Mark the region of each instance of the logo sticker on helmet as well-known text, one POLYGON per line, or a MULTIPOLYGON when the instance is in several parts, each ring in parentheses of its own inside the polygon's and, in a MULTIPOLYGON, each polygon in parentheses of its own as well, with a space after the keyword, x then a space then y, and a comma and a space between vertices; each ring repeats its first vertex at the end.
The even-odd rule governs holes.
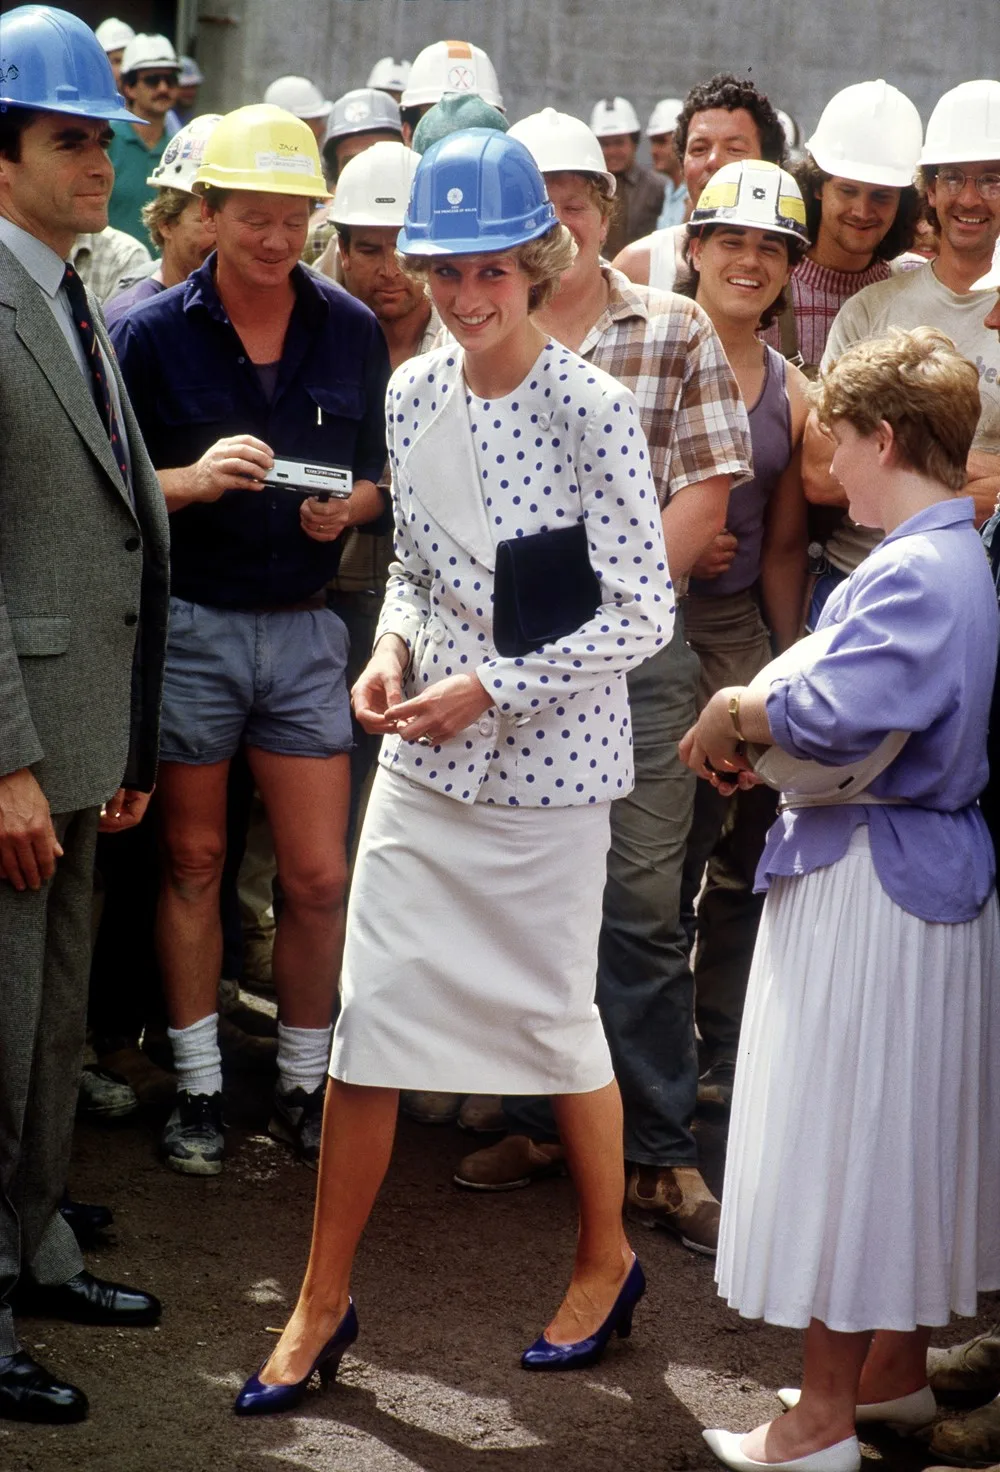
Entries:
POLYGON ((313 166, 309 158, 301 154, 286 154, 275 152, 256 152, 255 157, 255 166, 257 170, 267 171, 271 170, 283 172, 310 175, 313 171, 313 166))
POLYGON ((357 100, 345 105, 343 112, 344 121, 351 123, 361 121, 371 116, 372 109, 366 100, 357 100))
POLYGON ((471 92, 476 90, 476 77, 475 70, 467 65, 454 65, 448 71, 449 90, 471 92))
POLYGON ((12 63, 6 66, 0 63, 0 83, 5 83, 18 80, 19 75, 19 70, 16 64, 12 63))
POLYGON ((464 194, 461 188, 455 187, 449 189, 446 196, 448 203, 454 206, 461 204, 464 198, 464 194))

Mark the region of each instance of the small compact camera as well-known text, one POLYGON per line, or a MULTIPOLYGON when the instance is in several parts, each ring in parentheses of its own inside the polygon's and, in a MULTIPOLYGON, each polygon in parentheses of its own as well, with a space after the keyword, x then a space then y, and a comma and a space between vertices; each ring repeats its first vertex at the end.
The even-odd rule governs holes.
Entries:
POLYGON ((320 500, 347 499, 352 493, 353 479, 351 471, 347 468, 318 462, 276 459, 265 480, 265 484, 280 487, 313 496, 320 500))

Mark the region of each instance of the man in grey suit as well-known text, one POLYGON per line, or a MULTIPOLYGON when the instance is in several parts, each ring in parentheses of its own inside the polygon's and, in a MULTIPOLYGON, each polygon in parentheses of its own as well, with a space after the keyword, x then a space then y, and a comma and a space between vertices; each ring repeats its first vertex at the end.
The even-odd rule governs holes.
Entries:
POLYGON ((123 830, 141 819, 154 781, 167 602, 168 536, 164 502, 95 307, 66 261, 78 233, 102 230, 114 174, 107 156, 108 120, 124 112, 104 51, 83 22, 61 10, 27 5, 0 17, 0 538, 0 1417, 49 1422, 80 1420, 89 1408, 83 1392, 53 1376, 18 1347, 12 1309, 87 1323, 141 1324, 156 1321, 161 1307, 152 1295, 97 1279, 85 1270, 76 1241, 57 1208, 68 1165, 85 1022, 94 845, 98 829, 123 830))

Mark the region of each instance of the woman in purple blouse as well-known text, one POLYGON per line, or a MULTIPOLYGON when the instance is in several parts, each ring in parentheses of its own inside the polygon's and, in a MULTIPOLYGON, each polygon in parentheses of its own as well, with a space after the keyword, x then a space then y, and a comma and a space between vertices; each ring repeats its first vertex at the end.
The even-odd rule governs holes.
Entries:
POLYGON ((744 1316, 805 1330, 803 1389, 778 1392, 789 1413, 746 1434, 705 1431, 714 1453, 731 1468, 794 1467, 797 1472, 855 1472, 861 1463, 855 1425, 874 1421, 913 1430, 935 1415, 924 1363, 931 1328, 976 1311, 977 1291, 1000 1288, 1000 942, 992 844, 976 800, 987 779, 986 734, 999 638, 996 596, 964 489, 966 456, 980 415, 977 372, 939 331, 923 328, 854 346, 815 389, 815 408, 836 443, 832 471, 845 487, 853 520, 886 530, 885 540, 827 602, 820 650, 797 671, 774 678, 763 690, 724 689, 715 695, 680 746, 688 765, 726 791, 750 781, 746 742, 835 769, 868 757, 892 731, 910 733, 897 757, 848 802, 806 807, 783 804, 759 866, 757 884, 767 895, 749 987, 737 1069, 717 1268, 720 1291, 744 1316))

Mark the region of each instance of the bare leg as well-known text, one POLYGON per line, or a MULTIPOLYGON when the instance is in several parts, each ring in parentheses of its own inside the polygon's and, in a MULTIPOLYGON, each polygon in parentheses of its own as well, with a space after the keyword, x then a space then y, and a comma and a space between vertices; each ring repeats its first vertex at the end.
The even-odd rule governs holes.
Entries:
POLYGON ((393 1144, 398 1103, 398 1090, 364 1087, 331 1079, 326 1096, 317 1191, 309 1261, 296 1307, 260 1379, 266 1384, 293 1383, 303 1378, 321 1349, 335 1331, 348 1306, 350 1277, 357 1246, 387 1169, 393 1144))
POLYGON ((222 959, 222 933, 219 905, 219 890, 226 848, 226 799, 229 761, 200 765, 162 762, 157 782, 164 861, 156 925, 156 939, 170 1025, 176 1029, 186 1028, 215 1012, 222 959))
POLYGON ((871 1332, 839 1333, 831 1330, 819 1320, 813 1318, 804 1334, 804 1367, 801 1398, 797 1406, 782 1417, 755 1429, 743 1438, 742 1451, 747 1457, 761 1461, 787 1461, 830 1446, 855 1435, 855 1411, 862 1368, 872 1339, 871 1332))
POLYGON ((267 814, 273 838, 278 875, 284 896, 284 906, 278 919, 273 954, 273 971, 281 1021, 291 1027, 318 1029, 329 1027, 342 955, 344 932, 344 897, 347 876, 346 827, 350 796, 349 757, 313 758, 283 756, 248 747, 248 759, 267 814))
POLYGON ((863 1367, 859 1389, 859 1404, 869 1404, 898 1398, 922 1389, 928 1383, 926 1361, 932 1330, 924 1325, 911 1332, 876 1331, 863 1367))
POLYGON ((579 1200, 579 1232, 573 1274, 565 1298, 545 1332, 550 1343, 571 1343, 592 1335, 609 1314, 630 1267, 633 1256, 622 1225, 624 1182, 622 1104, 616 1081, 590 1093, 558 1096, 552 1100, 560 1135, 579 1200))

